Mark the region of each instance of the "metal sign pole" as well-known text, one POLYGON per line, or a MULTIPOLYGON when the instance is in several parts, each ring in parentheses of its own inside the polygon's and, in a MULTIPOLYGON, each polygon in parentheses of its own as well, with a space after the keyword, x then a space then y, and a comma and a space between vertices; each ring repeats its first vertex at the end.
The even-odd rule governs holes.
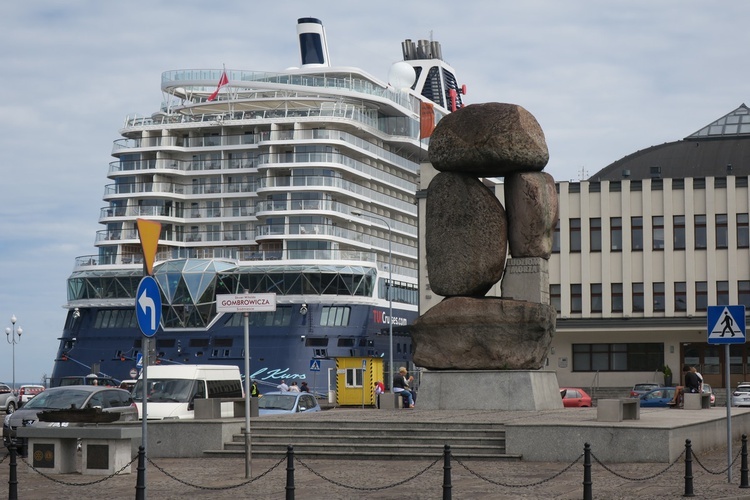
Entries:
MULTIPOLYGON (((142 339, 141 351, 142 351, 142 395, 142 413, 141 417, 142 421, 142 444, 144 451, 144 458, 148 456, 147 437, 147 410, 148 382, 147 375, 149 344, 149 338, 144 335, 142 339)), ((143 474, 143 484, 146 485, 146 475, 147 471, 144 467, 143 474)))
POLYGON ((732 479, 732 472, 731 468, 732 458, 732 441, 731 418, 730 371, 730 345, 725 343, 725 367, 726 393, 727 401, 726 405, 727 421, 727 475, 728 483, 731 483, 732 479))
POLYGON ((244 362, 245 384, 245 430, 244 434, 245 452, 245 478, 251 478, 251 436, 250 432, 251 390, 251 382, 249 348, 249 312, 244 312, 244 362))

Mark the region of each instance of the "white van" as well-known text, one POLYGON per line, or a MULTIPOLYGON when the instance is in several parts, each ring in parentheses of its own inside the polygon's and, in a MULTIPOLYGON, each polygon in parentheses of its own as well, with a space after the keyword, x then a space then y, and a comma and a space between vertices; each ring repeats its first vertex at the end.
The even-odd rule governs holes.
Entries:
MULTIPOLYGON (((148 420, 177 419, 194 419, 194 400, 201 398, 243 398, 242 382, 239 367, 218 365, 154 365, 148 367, 148 395, 147 404, 148 420)), ((143 380, 140 376, 133 390, 133 398, 136 403, 140 418, 142 418, 143 380)), ((222 416, 233 416, 233 403, 224 403, 222 407, 222 416)))

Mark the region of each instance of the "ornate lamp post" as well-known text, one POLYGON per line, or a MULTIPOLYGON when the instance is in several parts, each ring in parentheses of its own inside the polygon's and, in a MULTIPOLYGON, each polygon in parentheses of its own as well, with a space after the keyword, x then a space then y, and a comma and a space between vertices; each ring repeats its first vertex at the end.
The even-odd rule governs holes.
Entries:
POLYGON ((17 318, 12 314, 11 320, 12 326, 5 329, 6 337, 7 342, 12 345, 12 390, 14 394, 16 393, 15 382, 15 345, 20 342, 23 331, 21 327, 16 327, 17 318))
POLYGON ((388 255, 389 281, 387 289, 387 293, 389 302, 389 378, 388 387, 392 386, 394 373, 393 360, 393 311, 392 288, 393 284, 392 275, 392 232, 390 224, 386 219, 368 214, 363 213, 356 211, 351 211, 352 215, 359 217, 364 217, 376 220, 385 225, 388 230, 388 255))

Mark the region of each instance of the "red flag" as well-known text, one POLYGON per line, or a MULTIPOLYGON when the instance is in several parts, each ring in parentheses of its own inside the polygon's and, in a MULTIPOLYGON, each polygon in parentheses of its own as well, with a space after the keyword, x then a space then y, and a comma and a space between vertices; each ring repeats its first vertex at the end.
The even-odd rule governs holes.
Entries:
POLYGON ((420 139, 430 137, 434 128, 435 115, 434 114, 434 108, 432 104, 427 102, 421 102, 420 111, 420 139))
POLYGON ((217 88, 208 98, 207 101, 212 101, 216 99, 221 88, 222 87, 228 84, 228 78, 226 72, 224 71, 218 83, 217 88))

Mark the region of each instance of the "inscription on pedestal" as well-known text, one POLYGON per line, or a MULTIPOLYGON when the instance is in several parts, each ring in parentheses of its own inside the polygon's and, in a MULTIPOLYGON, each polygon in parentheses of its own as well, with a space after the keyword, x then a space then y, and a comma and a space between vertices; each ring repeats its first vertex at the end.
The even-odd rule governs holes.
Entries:
POLYGON ((87 461, 86 468, 91 469, 101 469, 105 470, 109 469, 109 446, 100 444, 89 444, 87 447, 87 461))

